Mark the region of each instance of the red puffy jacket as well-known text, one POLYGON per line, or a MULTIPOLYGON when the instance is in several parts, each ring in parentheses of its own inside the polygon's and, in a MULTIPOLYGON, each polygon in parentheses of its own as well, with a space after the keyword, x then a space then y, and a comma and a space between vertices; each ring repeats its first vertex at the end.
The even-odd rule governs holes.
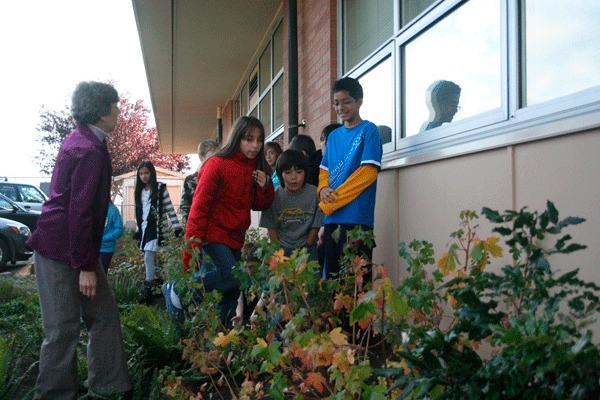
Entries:
MULTIPOLYGON (((256 168, 257 160, 248 158, 238 151, 230 158, 225 158, 213 156, 203 164, 198 174, 198 185, 195 191, 187 223, 185 239, 195 238, 207 242, 224 244, 234 249, 241 249, 244 243, 245 233, 251 222, 250 210, 260 211, 268 209, 274 198, 274 190, 272 184, 268 183, 264 188, 260 188, 253 180, 252 173, 256 168)), ((184 265, 187 270, 189 264, 190 254, 184 250, 184 265)), ((191 242, 192 247, 201 247, 201 243, 191 242)))

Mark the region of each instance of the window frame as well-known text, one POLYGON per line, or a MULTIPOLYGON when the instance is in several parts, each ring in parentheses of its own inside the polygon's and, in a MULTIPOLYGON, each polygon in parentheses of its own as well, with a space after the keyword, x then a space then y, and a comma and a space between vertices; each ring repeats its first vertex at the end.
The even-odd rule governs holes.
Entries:
MULTIPOLYGON (((405 46, 468 2, 470 0, 452 0, 435 2, 405 26, 401 28, 400 13, 401 0, 394 0, 394 38, 383 43, 373 52, 344 74, 342 68, 344 64, 342 25, 344 16, 338 12, 338 76, 358 77, 373 68, 391 54, 393 65, 393 79, 395 90, 394 103, 395 111, 394 132, 392 144, 384 145, 383 168, 394 168, 443 159, 580 131, 600 126, 600 85, 534 105, 522 107, 522 56, 521 41, 525 39, 521 24, 520 0, 500 0, 500 55, 501 103, 499 108, 457 121, 423 135, 419 134, 406 137, 405 121, 402 117, 405 99, 405 46)), ((343 0, 338 0, 338 10, 343 10, 343 0)))
POLYGON ((281 63, 281 67, 279 71, 273 71, 275 54, 274 43, 274 38, 278 29, 283 26, 283 16, 281 13, 274 21, 259 48, 256 54, 235 93, 236 103, 242 103, 235 107, 239 112, 239 116, 248 115, 261 116, 263 111, 261 104, 266 96, 271 95, 269 102, 270 122, 269 126, 265 126, 265 133, 267 137, 276 136, 283 131, 284 123, 279 126, 274 126, 274 99, 272 95, 275 83, 283 76, 285 69, 284 61, 281 63), (261 72, 260 60, 267 50, 269 50, 269 76, 266 78, 267 84, 261 72), (248 95, 249 91, 248 87, 250 79, 256 72, 257 79, 257 88, 251 99, 248 95), (244 95, 246 102, 244 108, 244 95), (264 86, 261 92, 261 87, 264 83, 264 86))

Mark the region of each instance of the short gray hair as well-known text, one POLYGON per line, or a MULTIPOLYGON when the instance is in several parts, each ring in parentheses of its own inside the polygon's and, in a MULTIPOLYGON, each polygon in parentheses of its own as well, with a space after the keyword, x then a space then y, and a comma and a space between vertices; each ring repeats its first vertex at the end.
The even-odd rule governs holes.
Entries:
POLYGON ((90 81, 85 82, 80 82, 73 93, 72 98, 71 113, 73 117, 78 124, 95 124, 104 116, 109 115, 111 111, 111 106, 119 101, 119 97, 117 91, 112 85, 105 83, 90 81))

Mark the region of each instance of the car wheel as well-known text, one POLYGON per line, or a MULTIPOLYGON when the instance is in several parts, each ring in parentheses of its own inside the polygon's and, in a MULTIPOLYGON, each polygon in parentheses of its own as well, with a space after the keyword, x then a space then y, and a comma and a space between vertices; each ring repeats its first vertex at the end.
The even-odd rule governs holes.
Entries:
POLYGON ((5 243, 1 240, 0 241, 0 270, 4 268, 6 265, 10 256, 8 248, 5 243))

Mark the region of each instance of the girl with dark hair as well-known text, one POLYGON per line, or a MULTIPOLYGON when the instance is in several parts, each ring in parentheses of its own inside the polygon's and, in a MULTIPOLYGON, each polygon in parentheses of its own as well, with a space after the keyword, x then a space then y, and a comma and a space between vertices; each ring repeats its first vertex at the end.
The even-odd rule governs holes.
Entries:
POLYGON ((245 233, 251 222, 251 210, 261 211, 268 209, 274 199, 274 190, 266 170, 263 147, 265 134, 263 125, 256 117, 244 116, 236 120, 228 143, 222 150, 206 161, 198 175, 198 187, 195 193, 187 224, 185 237, 190 248, 184 250, 183 259, 185 269, 199 267, 197 258, 192 260, 192 248, 198 248, 202 254, 210 257, 211 263, 203 262, 196 279, 203 284, 204 291, 209 292, 216 290, 223 294, 218 306, 223 324, 227 325, 234 316, 239 294, 239 283, 232 273, 232 267, 241 257, 241 250, 244 244, 245 233))
POLYGON ((166 184, 158 182, 155 167, 151 162, 147 161, 138 166, 136 183, 134 192, 135 202, 135 211, 137 227, 134 238, 139 241, 140 249, 144 251, 145 273, 144 287, 142 293, 144 302, 150 301, 152 294, 152 286, 162 284, 162 279, 156 274, 156 255, 164 240, 164 230, 168 229, 167 216, 176 235, 180 234, 182 230, 167 189, 166 184))

